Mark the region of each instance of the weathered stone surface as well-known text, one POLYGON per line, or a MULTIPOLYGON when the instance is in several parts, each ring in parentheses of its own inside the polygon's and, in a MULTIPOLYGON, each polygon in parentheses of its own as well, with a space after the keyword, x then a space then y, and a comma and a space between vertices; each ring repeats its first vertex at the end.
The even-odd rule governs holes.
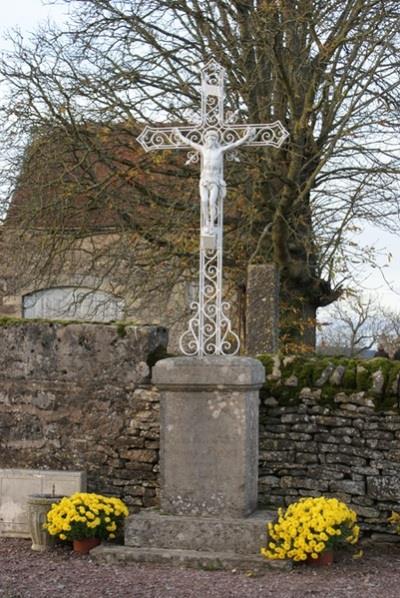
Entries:
MULTIPOLYGON (((115 327, 102 338, 100 329, 93 333, 85 327, 81 338, 76 325, 59 341, 58 331, 63 324, 21 323, 13 335, 0 329, 0 435, 1 441, 0 466, 49 469, 87 469, 89 490, 121 495, 134 509, 144 506, 159 505, 159 391, 148 383, 150 355, 162 343, 163 331, 157 336, 154 329, 126 328, 126 337, 119 337, 115 327), (92 363, 88 371, 82 364, 86 351, 92 363), (22 339, 23 326, 33 326, 22 339), (112 358, 124 361, 113 368, 112 358), (69 368, 63 367, 64 355, 69 368), (112 336, 111 349, 106 345, 112 336), (145 331, 152 333, 146 341, 145 331), (75 359, 74 350, 80 357, 75 359)), ((400 480, 400 416, 396 409, 374 413, 374 402, 368 392, 338 393, 326 404, 322 388, 300 388, 292 403, 283 402, 271 389, 261 405, 260 432, 260 466, 259 499, 261 503, 275 507, 285 505, 303 495, 321 493, 344 497, 354 506, 359 505, 373 511, 360 511, 360 518, 368 529, 377 531, 387 529, 386 517, 389 511, 398 508, 400 480), (347 482, 327 492, 316 487, 315 480, 347 482), (361 483, 366 487, 363 494, 351 493, 353 482, 361 492, 361 483), (298 481, 286 482, 287 477, 298 481)), ((275 355, 271 381, 282 379, 282 370, 294 358, 275 355)))
POLYGON ((261 451, 260 454, 260 460, 262 463, 266 462, 277 463, 281 463, 279 464, 291 462, 294 457, 294 451, 261 451))
POLYGON ((337 386, 340 386, 342 382, 344 374, 346 370, 345 366, 341 365, 340 365, 335 368, 329 379, 330 383, 337 386))
POLYGON ((125 546, 140 547, 225 552, 230 552, 240 554, 258 554, 261 546, 266 544, 266 524, 273 519, 274 513, 266 511, 258 511, 245 518, 222 518, 163 515, 156 511, 147 509, 128 518, 125 524, 125 546))
MULTIPOLYGON (((364 528, 377 531, 388 530, 387 519, 388 511, 397 509, 400 498, 400 451, 397 445, 400 437, 400 415, 393 410, 375 412, 374 401, 366 392, 349 393, 339 392, 333 397, 335 404, 327 406, 309 399, 311 389, 299 389, 298 403, 295 407, 281 402, 270 409, 264 403, 261 407, 260 448, 260 470, 262 478, 274 480, 269 484, 260 482, 260 500, 264 505, 284 506, 302 496, 315 496, 319 495, 334 496, 343 500, 358 511, 359 518, 364 528), (303 434, 305 438, 297 438, 298 434, 303 434), (329 489, 324 489, 324 481, 329 489)), ((281 376, 282 388, 284 383, 281 376)))
POLYGON ((157 363, 153 369, 152 382, 157 388, 170 390, 177 387, 193 388, 200 392, 216 387, 221 390, 244 389, 259 390, 265 379, 265 370, 260 362, 249 357, 221 356, 214 356, 198 358, 184 357, 176 357, 162 360, 157 363))
POLYGON ((281 478, 281 488, 300 488, 305 489, 316 490, 320 493, 329 489, 329 484, 327 480, 308 479, 305 477, 292 477, 286 476, 281 478))
POLYGON ((246 302, 246 354, 253 356, 263 353, 271 353, 276 351, 278 346, 279 322, 279 276, 277 268, 274 264, 249 265, 247 275, 246 302))
POLYGON ((298 385, 298 378, 294 375, 292 375, 284 380, 283 383, 285 386, 292 387, 297 387, 298 385))
POLYGON ((148 548, 135 548, 127 546, 119 546, 105 545, 97 547, 91 551, 91 557, 101 563, 105 562, 111 564, 135 562, 166 564, 177 566, 210 570, 225 570, 229 571, 236 570, 257 572, 261 573, 267 569, 290 570, 293 562, 284 560, 269 560, 257 555, 247 555, 224 552, 210 552, 187 550, 148 548))
POLYGON ((273 407, 278 405, 278 401, 273 397, 269 397, 266 399, 264 399, 264 403, 266 406, 273 407))
POLYGON ((165 347, 167 342, 167 331, 160 327, 144 327, 126 326, 123 334, 119 334, 117 326, 96 324, 72 324, 65 325, 54 322, 31 322, 27 321, 17 325, 0 327, 0 359, 0 372, 7 372, 7 376, 12 379, 27 378, 38 380, 54 380, 74 383, 79 380, 102 382, 109 384, 116 381, 121 385, 149 382, 149 369, 146 363, 147 356, 161 347, 165 347))
POLYGON ((182 357, 167 359, 157 363, 153 372, 153 381, 162 390, 161 407, 161 460, 161 507, 163 512, 171 514, 237 516, 245 516, 255 509, 257 502, 258 452, 258 391, 264 380, 264 370, 259 361, 249 358, 214 356, 200 359, 196 358, 182 357))
POLYGON ((316 389, 312 390, 312 389, 308 387, 303 387, 299 392, 299 398, 306 400, 313 401, 311 402, 319 401, 321 396, 321 389, 316 389))
POLYGON ((396 534, 396 535, 385 533, 373 533, 370 538, 370 542, 375 543, 390 543, 394 544, 400 542, 400 536, 396 534))
MULTIPOLYGON (((337 414, 333 413, 329 415, 318 415, 312 416, 314 422, 319 425, 323 426, 336 427, 342 427, 347 425, 348 420, 343 417, 341 417, 337 414)), ((343 415, 343 413, 340 414, 343 415)))
POLYGON ((379 519, 379 518, 381 514, 379 510, 374 508, 366 507, 364 507, 360 505, 355 505, 351 507, 355 510, 355 511, 359 517, 362 517, 366 519, 379 519))
POLYGON ((329 364, 323 371, 318 379, 315 384, 318 388, 322 386, 329 380, 335 369, 335 367, 333 364, 329 364))
POLYGON ((332 492, 344 492, 353 495, 365 495, 365 482, 361 481, 347 480, 334 480, 329 485, 329 490, 332 492))
POLYGON ((279 477, 272 475, 268 475, 270 476, 260 476, 259 479, 259 485, 262 486, 267 486, 271 487, 278 486, 280 485, 280 481, 279 477))
POLYGON ((101 562, 149 562, 166 563, 197 568, 230 569, 261 571, 271 566, 279 568, 291 568, 291 561, 269 561, 260 557, 260 547, 266 545, 266 523, 271 520, 272 512, 259 511, 246 518, 228 518, 194 517, 163 515, 155 511, 147 510, 127 519, 125 527, 125 546, 102 546, 100 550, 91 551, 91 556, 101 562))
MULTIPOLYGON (((335 403, 349 404, 358 405, 363 407, 367 407, 374 408, 374 402, 371 397, 366 396, 366 392, 353 393, 349 395, 343 392, 337 394, 334 398, 335 403)), ((343 405, 340 406, 343 407, 343 405)))
POLYGON ((367 477, 367 483, 368 495, 379 500, 400 500, 400 469, 398 476, 381 476, 367 477))
POLYGON ((297 452, 296 455, 296 459, 298 463, 302 464, 306 464, 317 463, 319 459, 318 460, 318 455, 311 453, 303 452, 297 452))
POLYGON ((281 365, 280 358, 279 354, 275 353, 273 356, 273 364, 272 373, 267 376, 267 380, 279 380, 281 377, 281 365))
POLYGON ((383 391, 385 382, 385 378, 383 372, 380 370, 377 371, 372 373, 372 380, 373 382, 371 390, 372 392, 380 395, 383 391))
POLYGON ((116 326, 22 322, 14 326, 0 327, 0 434, 1 440, 0 467, 16 467, 45 470, 87 470, 88 486, 89 491, 106 492, 119 496, 134 506, 151 506, 158 503, 159 393, 149 382, 149 367, 146 362, 154 360, 154 353, 166 344, 166 330, 156 327, 127 327, 119 333, 116 326), (130 478, 133 482, 132 486, 118 484, 130 478))

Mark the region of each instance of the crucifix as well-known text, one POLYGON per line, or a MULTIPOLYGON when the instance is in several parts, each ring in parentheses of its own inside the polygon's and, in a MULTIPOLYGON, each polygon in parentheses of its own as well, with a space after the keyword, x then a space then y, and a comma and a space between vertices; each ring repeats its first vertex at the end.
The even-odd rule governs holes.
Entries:
POLYGON ((236 159, 235 150, 241 146, 271 146, 279 149, 289 135, 279 120, 269 124, 255 124, 249 125, 232 123, 224 117, 224 91, 225 69, 212 59, 201 71, 201 117, 199 125, 155 128, 147 125, 137 139, 146 151, 176 148, 189 150, 187 163, 194 163, 200 160, 201 166, 199 187, 200 199, 200 247, 199 292, 198 301, 192 302, 191 307, 195 312, 189 323, 188 328, 180 338, 180 348, 184 355, 201 357, 212 354, 222 355, 238 353, 240 346, 239 336, 232 331, 230 319, 227 314, 230 304, 222 299, 223 229, 223 201, 226 194, 226 187, 223 174, 224 155, 229 159, 236 159))

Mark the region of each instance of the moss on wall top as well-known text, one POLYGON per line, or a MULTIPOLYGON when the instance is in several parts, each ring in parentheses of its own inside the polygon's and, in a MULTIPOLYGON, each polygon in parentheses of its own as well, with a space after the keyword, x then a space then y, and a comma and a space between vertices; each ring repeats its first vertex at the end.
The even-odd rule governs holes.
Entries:
POLYGON ((348 394, 363 392, 374 399, 377 410, 383 410, 397 408, 400 402, 400 361, 392 361, 386 358, 360 359, 341 357, 300 355, 296 356, 285 356, 278 354, 265 354, 257 357, 265 366, 266 376, 266 383, 263 391, 264 397, 267 393, 283 403, 293 403, 295 399, 299 399, 299 393, 302 388, 320 389, 320 398, 322 402, 332 403, 335 396, 341 392, 348 394))
POLYGON ((126 335, 126 328, 132 326, 138 326, 137 322, 131 321, 115 321, 109 322, 93 321, 71 320, 51 319, 29 318, 30 319, 12 317, 2 316, 0 318, 0 326, 5 327, 20 326, 30 324, 57 324, 65 326, 73 324, 90 325, 108 325, 116 327, 118 335, 122 337, 126 335))

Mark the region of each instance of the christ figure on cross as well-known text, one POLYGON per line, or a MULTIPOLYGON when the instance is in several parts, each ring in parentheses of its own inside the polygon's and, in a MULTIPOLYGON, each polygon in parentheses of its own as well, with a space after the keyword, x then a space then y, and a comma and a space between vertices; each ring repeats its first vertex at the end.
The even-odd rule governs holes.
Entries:
POLYGON ((229 152, 243 144, 255 136, 256 130, 250 127, 246 131, 245 135, 234 142, 227 144, 221 144, 219 132, 215 129, 210 129, 205 132, 203 145, 197 143, 186 137, 176 127, 173 132, 175 136, 183 143, 190 146, 201 155, 201 172, 199 185, 201 204, 202 220, 204 224, 204 230, 201 232, 207 235, 215 235, 215 225, 218 213, 217 207, 218 201, 224 199, 226 192, 226 185, 223 176, 223 159, 225 152, 229 152))

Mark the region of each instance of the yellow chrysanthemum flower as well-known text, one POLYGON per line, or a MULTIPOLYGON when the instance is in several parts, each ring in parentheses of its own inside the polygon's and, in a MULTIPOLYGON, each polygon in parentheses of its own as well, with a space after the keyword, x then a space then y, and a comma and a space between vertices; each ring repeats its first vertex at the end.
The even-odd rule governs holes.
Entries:
POLYGON ((354 543, 358 540, 359 529, 356 523, 356 513, 348 508, 346 504, 336 499, 321 497, 316 498, 312 497, 302 499, 288 507, 285 512, 279 508, 276 523, 267 523, 267 529, 269 541, 267 548, 261 549, 261 553, 267 558, 276 559, 290 558, 296 561, 303 560, 312 555, 316 558, 325 550, 339 541, 354 543))
POLYGON ((118 527, 122 523, 122 519, 128 515, 128 509, 121 499, 113 497, 106 497, 92 493, 75 493, 69 497, 65 497, 58 502, 53 504, 47 516, 47 522, 43 525, 51 535, 57 536, 64 540, 80 539, 86 537, 113 538, 118 527))

